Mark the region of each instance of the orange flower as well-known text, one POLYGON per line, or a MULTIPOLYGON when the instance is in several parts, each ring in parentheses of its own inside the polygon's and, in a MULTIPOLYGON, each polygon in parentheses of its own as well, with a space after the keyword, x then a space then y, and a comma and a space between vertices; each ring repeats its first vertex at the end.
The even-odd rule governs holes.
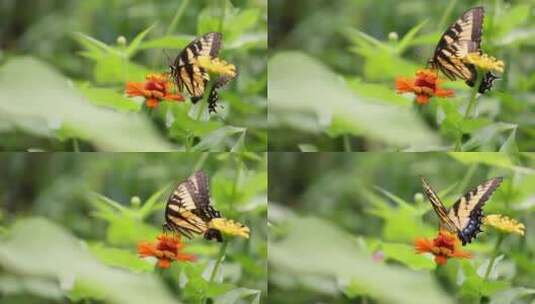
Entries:
POLYGON ((445 230, 440 230, 439 234, 436 238, 432 239, 417 239, 415 243, 416 251, 421 254, 427 252, 432 253, 435 257, 435 261, 438 265, 442 265, 446 264, 447 260, 454 257, 459 258, 471 258, 471 253, 460 250, 460 241, 456 235, 445 230))
POLYGON ((400 93, 413 92, 416 96, 416 102, 421 105, 424 105, 428 103, 430 97, 436 96, 441 97, 450 97, 454 95, 453 90, 441 88, 439 85, 441 81, 438 76, 438 74, 433 70, 423 69, 417 71, 415 80, 402 77, 398 77, 396 80, 396 89, 398 94, 400 93))
POLYGON ((164 73, 162 74, 147 74, 145 82, 127 82, 126 87, 126 94, 130 97, 137 96, 141 96, 145 97, 145 103, 148 108, 156 108, 162 100, 184 101, 184 97, 179 94, 173 94, 170 89, 173 85, 168 80, 168 75, 164 73))
POLYGON ((148 257, 152 256, 158 259, 158 264, 156 265, 160 268, 168 268, 172 261, 190 261, 192 262, 196 260, 195 256, 187 254, 181 252, 185 244, 181 242, 180 234, 168 234, 164 233, 157 236, 158 242, 155 243, 143 242, 138 243, 138 254, 142 257, 148 257))

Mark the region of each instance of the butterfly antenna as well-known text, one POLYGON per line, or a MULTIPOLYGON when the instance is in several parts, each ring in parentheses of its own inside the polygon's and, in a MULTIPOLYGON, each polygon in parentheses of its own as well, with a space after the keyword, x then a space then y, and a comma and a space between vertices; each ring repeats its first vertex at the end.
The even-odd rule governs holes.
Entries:
POLYGON ((162 50, 162 51, 165 55, 167 57, 167 61, 166 65, 169 66, 171 66, 173 62, 171 58, 165 49, 162 50))

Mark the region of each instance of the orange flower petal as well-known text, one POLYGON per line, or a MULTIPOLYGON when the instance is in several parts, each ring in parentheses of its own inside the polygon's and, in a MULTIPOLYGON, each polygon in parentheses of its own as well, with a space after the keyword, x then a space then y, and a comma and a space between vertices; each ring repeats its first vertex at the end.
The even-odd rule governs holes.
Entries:
POLYGON ((136 96, 144 96, 144 83, 134 82, 128 82, 126 86, 126 91, 127 95, 131 97, 136 96))
POLYGON ((157 242, 153 244, 146 242, 140 242, 138 245, 138 254, 142 257, 154 257, 158 259, 157 266, 161 268, 168 268, 173 261, 183 261, 192 262, 196 261, 196 257, 192 255, 183 253, 181 251, 185 244, 181 242, 180 236, 174 235, 160 234, 157 238, 157 242))
POLYGON ((171 261, 167 259, 160 259, 158 262, 158 267, 164 269, 166 269, 170 267, 171 261))
POLYGON ((436 257, 435 255, 435 260, 436 264, 441 265, 443 265, 447 263, 447 257, 441 255, 437 255, 436 257))
POLYGON ((431 240, 427 239, 420 238, 415 241, 415 248, 418 254, 425 253, 432 253, 435 257, 435 261, 438 265, 442 265, 446 264, 448 259, 453 258, 471 258, 471 253, 463 251, 462 252, 460 242, 457 236, 445 230, 440 230, 438 236, 431 240))
POLYGON ((416 242, 416 246, 415 244, 416 250, 420 253, 429 252, 431 251, 433 247, 433 243, 431 240, 425 239, 417 239, 416 242))
POLYGON ((416 102, 421 105, 424 105, 428 103, 429 101, 429 96, 425 94, 420 94, 416 96, 416 102))
POLYGON ((152 108, 156 108, 162 100, 168 100, 181 101, 185 98, 177 92, 176 93, 170 92, 170 88, 174 85, 168 80, 168 74, 164 73, 164 74, 148 74, 144 82, 127 82, 125 89, 126 93, 129 97, 140 96, 145 97, 147 107, 152 108))
POLYGON ((453 91, 439 87, 440 81, 437 71, 425 69, 421 69, 416 72, 416 77, 413 79, 409 79, 402 77, 396 78, 396 89, 397 93, 408 93, 413 92, 416 96, 416 102, 421 105, 424 105, 428 103, 430 98, 434 96, 441 97, 449 97, 453 96, 453 91))
POLYGON ((165 95, 164 98, 166 100, 167 100, 184 101, 184 97, 182 95, 172 94, 167 94, 169 95, 165 95))
POLYGON ((156 108, 159 104, 159 100, 155 98, 150 98, 152 99, 147 99, 145 103, 148 108, 156 108))
POLYGON ((403 77, 400 77, 396 79, 396 89, 398 93, 408 92, 412 92, 413 90, 413 84, 410 80, 403 77))
POLYGON ((450 97, 454 96, 454 91, 450 89, 437 88, 435 92, 435 95, 441 97, 450 97))

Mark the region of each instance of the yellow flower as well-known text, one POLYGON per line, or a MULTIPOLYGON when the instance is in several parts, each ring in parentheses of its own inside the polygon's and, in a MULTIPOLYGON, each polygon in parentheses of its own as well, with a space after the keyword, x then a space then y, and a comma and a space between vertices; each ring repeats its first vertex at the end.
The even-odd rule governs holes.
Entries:
POLYGON ((524 234, 525 226, 521 223, 509 217, 497 214, 495 214, 486 216, 483 220, 483 223, 486 225, 491 226, 503 232, 511 233, 515 233, 523 236, 524 234))
POLYGON ((229 219, 221 218, 213 218, 209 224, 209 228, 215 229, 220 231, 224 234, 231 236, 239 236, 248 239, 249 237, 250 229, 246 226, 242 224, 229 219))
POLYGON ((235 65, 229 63, 224 60, 217 58, 211 58, 208 56, 200 56, 197 60, 199 66, 211 72, 215 73, 232 78, 236 77, 237 71, 235 65))
POLYGON ((490 71, 493 70, 498 72, 503 73, 505 65, 503 61, 496 59, 496 58, 486 54, 472 53, 468 53, 462 60, 467 63, 473 64, 481 68, 481 69, 490 71))

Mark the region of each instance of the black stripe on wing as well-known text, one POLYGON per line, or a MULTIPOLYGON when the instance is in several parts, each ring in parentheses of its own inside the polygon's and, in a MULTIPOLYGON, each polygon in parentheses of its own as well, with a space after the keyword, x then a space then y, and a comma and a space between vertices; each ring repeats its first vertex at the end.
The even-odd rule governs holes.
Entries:
POLYGON ((502 176, 487 180, 468 192, 456 201, 448 213, 448 217, 454 222, 458 229, 458 235, 464 245, 471 242, 481 230, 480 229, 482 222, 483 212, 482 208, 503 180, 502 176))
POLYGON ((201 99, 204 94, 209 77, 208 73, 202 68, 197 65, 197 59, 201 56, 209 56, 210 58, 214 58, 218 56, 221 45, 222 33, 212 32, 204 35, 194 40, 183 49, 177 56, 171 69, 171 73, 177 86, 182 93, 185 87, 191 97, 191 98, 194 103, 201 99))
MULTIPOLYGON (((451 80, 464 79, 467 85, 472 86, 477 78, 477 69, 471 64, 465 63, 460 60, 469 53, 477 52, 481 53, 480 48, 484 15, 484 7, 476 7, 468 10, 447 29, 441 37, 435 49, 434 55, 430 61, 431 66, 435 69, 438 69, 451 80)), ((492 81, 487 81, 478 88, 480 92, 489 90, 492 85, 492 81)), ((485 77, 490 80, 488 76, 485 77)))

